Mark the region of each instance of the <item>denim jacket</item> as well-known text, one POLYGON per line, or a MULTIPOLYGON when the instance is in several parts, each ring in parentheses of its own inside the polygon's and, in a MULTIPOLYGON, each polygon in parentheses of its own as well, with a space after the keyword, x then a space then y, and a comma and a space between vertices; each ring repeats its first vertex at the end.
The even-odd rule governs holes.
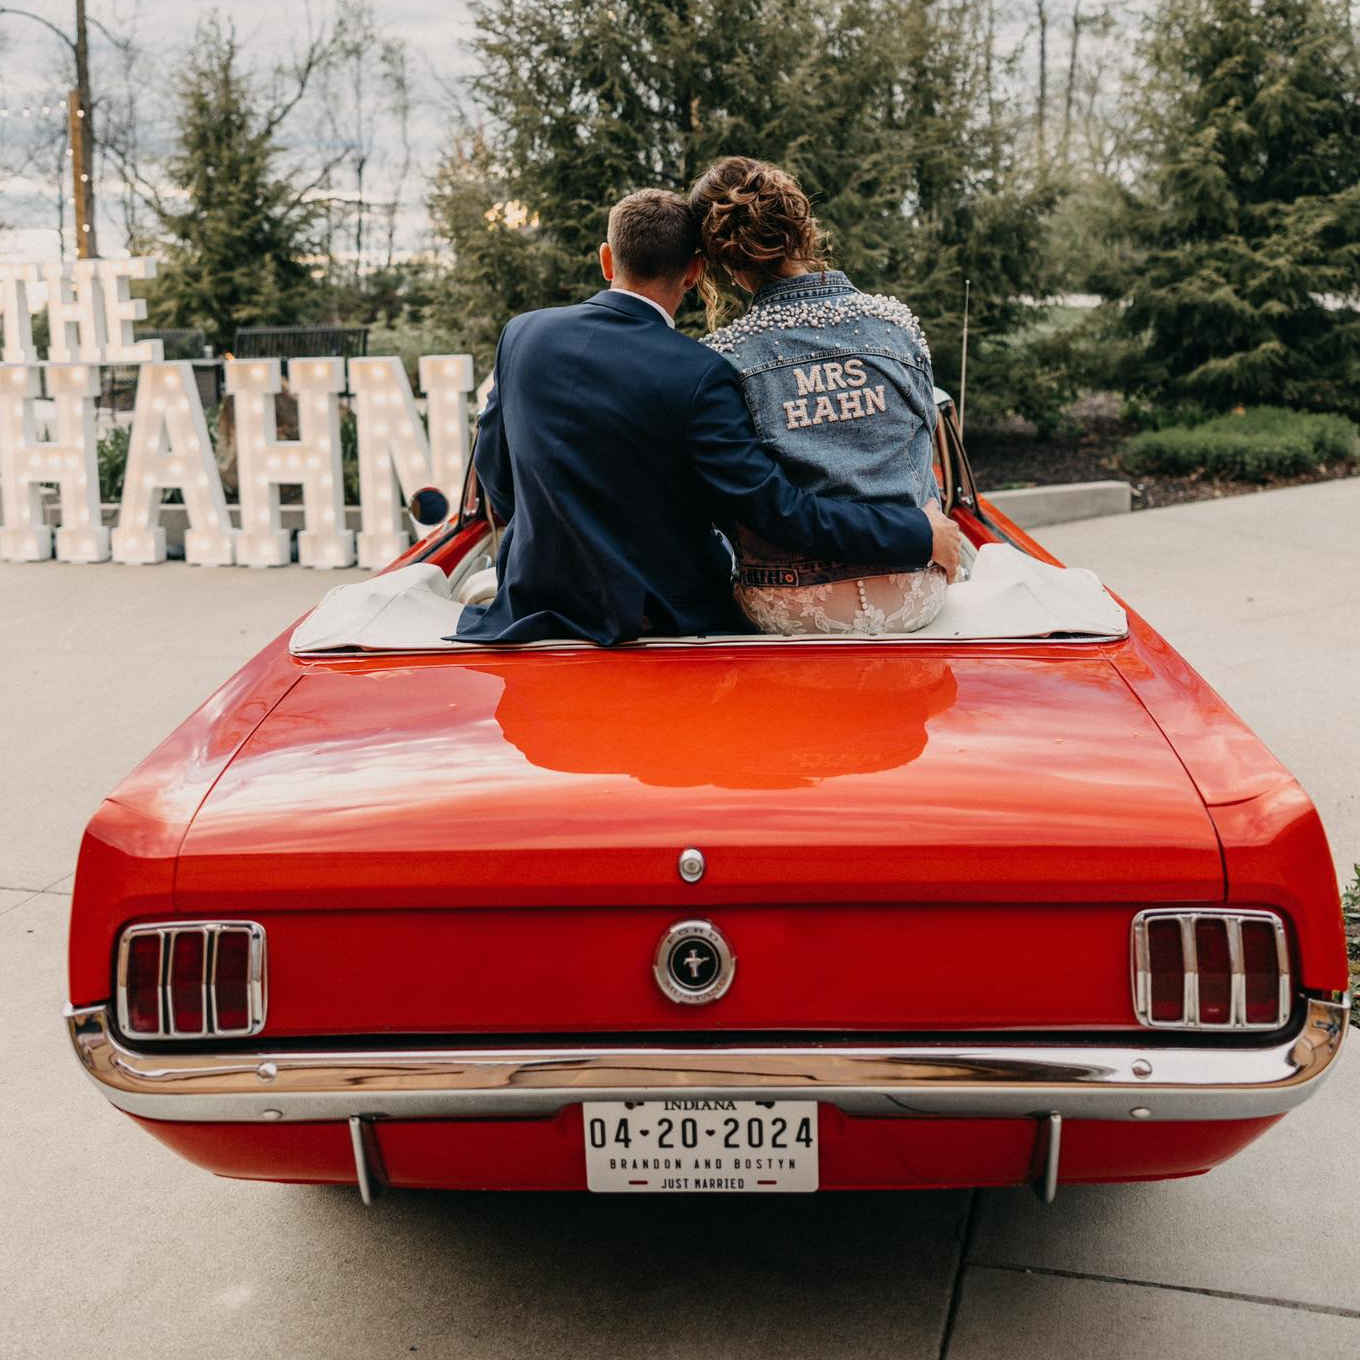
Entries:
MULTIPOLYGON (((867 501, 891 500, 920 507, 940 495, 933 472, 934 387, 928 346, 917 319, 905 304, 888 296, 863 294, 838 270, 773 281, 760 289, 745 316, 703 339, 737 368, 750 412, 759 435, 794 483, 816 494, 867 501)), ((743 585, 805 585, 884 572, 884 568, 818 562, 777 548, 738 527, 737 546, 743 585)))

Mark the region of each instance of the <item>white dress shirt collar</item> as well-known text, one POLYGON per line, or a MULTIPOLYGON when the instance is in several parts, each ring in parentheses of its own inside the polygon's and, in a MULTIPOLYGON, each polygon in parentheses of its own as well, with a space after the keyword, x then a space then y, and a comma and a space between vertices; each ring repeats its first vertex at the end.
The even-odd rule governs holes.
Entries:
POLYGON ((670 328, 675 329, 675 319, 666 308, 651 298, 636 292, 615 286, 612 291, 644 301, 658 312, 670 328))

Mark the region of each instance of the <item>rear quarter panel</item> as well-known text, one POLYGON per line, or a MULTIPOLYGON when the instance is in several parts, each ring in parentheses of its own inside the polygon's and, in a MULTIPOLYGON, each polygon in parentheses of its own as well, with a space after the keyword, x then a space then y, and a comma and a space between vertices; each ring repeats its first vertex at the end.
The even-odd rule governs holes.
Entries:
POLYGON ((233 676, 141 763, 99 807, 82 838, 73 893, 69 937, 69 1000, 75 1006, 91 1004, 108 998, 114 939, 123 922, 173 912, 177 856, 189 825, 207 793, 248 737, 298 678, 287 653, 285 632, 233 676))
MULTIPOLYGON (((1129 615, 1129 638, 1108 648, 1109 659, 1170 742, 1204 802, 1215 827, 1223 854, 1227 901, 1241 905, 1279 908, 1290 916, 1301 984, 1312 991, 1344 990, 1348 984, 1345 936, 1332 857, 1317 810, 1296 780, 1232 708, 1150 624, 1121 600, 1129 615)), ((983 513, 1005 536, 1043 560, 1058 564, 1056 558, 983 498, 983 513)), ((965 511, 960 513, 966 529, 987 536, 985 525, 965 511)))

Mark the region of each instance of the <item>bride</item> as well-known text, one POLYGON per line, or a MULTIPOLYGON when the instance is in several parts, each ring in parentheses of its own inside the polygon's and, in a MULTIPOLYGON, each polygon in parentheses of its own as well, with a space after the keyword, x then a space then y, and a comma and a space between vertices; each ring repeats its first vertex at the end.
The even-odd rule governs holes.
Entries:
MULTIPOLYGON (((866 501, 893 500, 922 507, 933 520, 942 519, 933 467, 932 438, 936 416, 930 355, 918 321, 906 305, 891 297, 860 293, 842 272, 827 268, 822 232, 798 183, 777 167, 736 155, 716 162, 695 184, 689 198, 699 224, 708 269, 701 285, 711 326, 719 319, 723 288, 752 295, 748 311, 704 340, 736 367, 756 429, 790 478, 810 492, 866 501)), ((913 631, 932 621, 943 604, 947 576, 939 566, 885 573, 883 568, 810 559, 780 550, 739 525, 734 538, 738 557, 737 601, 761 632, 867 634, 913 631)))

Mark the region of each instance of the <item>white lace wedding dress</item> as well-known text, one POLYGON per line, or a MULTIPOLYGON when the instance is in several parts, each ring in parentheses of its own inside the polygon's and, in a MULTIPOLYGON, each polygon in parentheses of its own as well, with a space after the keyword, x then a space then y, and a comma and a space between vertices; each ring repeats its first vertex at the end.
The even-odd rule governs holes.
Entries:
POLYGON ((931 623, 943 607, 947 582, 943 569, 933 565, 921 571, 880 575, 809 586, 738 586, 735 596, 739 605, 760 632, 785 635, 822 634, 861 636, 912 632, 931 623))

